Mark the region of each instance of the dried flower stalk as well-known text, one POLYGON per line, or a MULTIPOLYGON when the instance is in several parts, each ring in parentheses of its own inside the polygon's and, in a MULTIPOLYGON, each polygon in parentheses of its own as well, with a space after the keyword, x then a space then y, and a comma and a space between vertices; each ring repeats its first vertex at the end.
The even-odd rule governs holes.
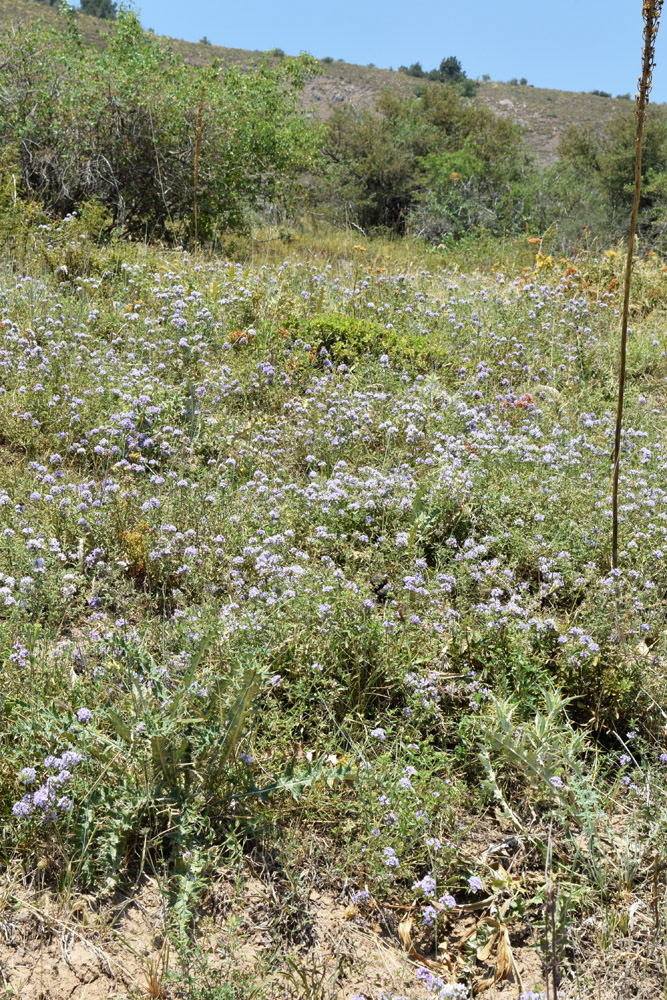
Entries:
POLYGON ((663 0, 643 0, 643 53, 642 72, 638 82, 637 105, 637 122, 635 144, 635 185, 626 260, 624 294, 621 327, 620 364, 618 398, 613 457, 612 515, 612 568, 618 568, 618 493, 620 454, 626 363, 628 322, 634 242, 641 189, 641 170, 643 130, 652 82, 652 74, 655 64, 655 45, 663 0))

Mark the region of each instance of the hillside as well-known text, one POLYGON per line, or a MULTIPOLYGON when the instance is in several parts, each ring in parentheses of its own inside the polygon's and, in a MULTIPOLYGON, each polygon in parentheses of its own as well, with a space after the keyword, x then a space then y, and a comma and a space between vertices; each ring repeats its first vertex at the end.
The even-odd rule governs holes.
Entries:
MULTIPOLYGON (((601 97, 592 94, 513 85, 500 82, 482 82, 476 100, 501 116, 513 118, 525 131, 525 143, 540 166, 548 166, 556 160, 559 140, 572 124, 597 132, 615 116, 628 110, 631 105, 627 100, 601 97)), ((380 93, 388 87, 404 95, 412 93, 419 87, 420 81, 393 70, 352 64, 337 60, 330 63, 322 63, 323 74, 309 83, 304 92, 303 100, 317 117, 325 117, 343 103, 361 107, 373 107, 380 93)), ((189 64, 202 65, 217 59, 224 63, 257 64, 263 56, 262 52, 164 38, 189 64)), ((0 0, 0 13, 3 23, 24 21, 41 16, 49 20, 59 17, 55 10, 27 0, 0 0)), ((77 13, 77 22, 87 44, 101 45, 108 30, 108 24, 96 18, 77 13)))
POLYGON ((249 1000, 518 1000, 545 1000, 547 976, 558 967, 560 1000, 613 1000, 633 981, 636 1000, 655 1000, 664 986, 665 921, 648 915, 666 890, 665 551, 667 543, 664 258, 647 258, 638 269, 628 379, 622 473, 621 572, 609 573, 609 478, 619 257, 554 261, 522 239, 470 260, 408 241, 359 241, 356 232, 271 244, 238 259, 121 241, 96 245, 81 219, 71 216, 0 252, 3 386, 0 396, 0 649, 3 655, 0 863, 3 873, 0 954, 6 994, 29 1000, 249 1000), (544 926, 545 906, 563 930, 558 938, 544 926))
POLYGON ((302 98, 291 72, 311 62, 246 51, 168 40, 187 62, 175 58, 126 10, 113 43, 109 23, 80 16, 84 45, 67 18, 28 0, 0 0, 0 137, 0 746, 0 973, 4 995, 31 1000, 599 1000, 667 998, 667 682, 667 118, 646 123, 646 189, 631 280, 622 434, 616 426, 628 166, 635 151, 631 102, 488 82, 472 101, 436 84, 377 113, 327 116, 337 107, 370 107, 386 85, 409 95, 421 82, 399 73, 326 60, 302 98), (557 139, 573 121, 591 133, 624 108, 618 142, 583 143, 548 172, 526 164, 515 119, 541 164, 557 156, 557 139), (216 56, 235 71, 198 66, 216 56))

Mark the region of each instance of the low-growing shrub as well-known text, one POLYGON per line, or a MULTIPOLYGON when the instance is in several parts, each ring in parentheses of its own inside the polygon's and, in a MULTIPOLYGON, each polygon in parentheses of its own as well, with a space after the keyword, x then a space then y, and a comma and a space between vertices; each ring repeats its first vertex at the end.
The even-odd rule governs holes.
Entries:
POLYGON ((407 335, 401 331, 386 327, 375 321, 352 317, 324 314, 303 320, 298 326, 300 337, 312 343, 313 357, 321 357, 321 350, 327 353, 337 363, 351 364, 365 355, 386 355, 388 362, 400 366, 410 364, 417 371, 426 371, 447 366, 450 358, 446 345, 441 340, 424 335, 407 335))

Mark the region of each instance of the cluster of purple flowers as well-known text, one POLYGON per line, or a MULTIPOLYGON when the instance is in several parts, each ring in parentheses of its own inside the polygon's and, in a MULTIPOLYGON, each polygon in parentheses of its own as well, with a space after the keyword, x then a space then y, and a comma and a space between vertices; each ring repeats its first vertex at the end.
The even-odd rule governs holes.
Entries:
POLYGON ((465 985, 460 983, 450 984, 446 983, 440 976, 423 966, 417 973, 417 978, 422 985, 428 990, 433 1000, 467 1000, 469 993, 468 989, 465 985))
MULTIPOLYGON (((4 321, 0 333, 1 406, 4 431, 42 455, 0 491, 2 563, 0 610, 11 630, 10 670, 27 674, 37 654, 20 630, 35 611, 60 624, 70 613, 87 617, 79 649, 56 647, 56 653, 104 695, 117 694, 98 654, 101 642, 151 611, 149 595, 160 594, 164 648, 193 643, 212 619, 231 643, 270 637, 280 615, 295 623, 294 649, 307 650, 307 671, 285 660, 268 681, 271 711, 280 712, 303 684, 323 700, 342 683, 333 668, 332 639, 344 631, 404 667, 396 681, 411 728, 483 709, 491 694, 482 671, 454 675, 443 649, 480 636, 480 646, 516 643, 524 657, 579 671, 607 656, 621 662, 645 640, 647 663, 659 663, 667 572, 667 502, 664 418, 644 400, 623 437, 622 498, 624 570, 600 569, 610 507, 608 480, 613 418, 594 393, 587 397, 582 372, 593 364, 608 322, 608 304, 528 279, 486 281, 443 273, 391 274, 297 263, 255 270, 216 260, 193 267, 185 262, 152 274, 144 263, 123 267, 115 326, 100 328, 101 308, 79 315, 57 288, 6 273, 0 295, 4 321), (434 351, 421 375, 388 346, 348 366, 318 341, 313 301, 325 313, 368 317, 422 346, 446 344, 446 364, 434 351), (311 324, 307 336, 258 322, 256 302, 280 302, 283 288, 311 324), (31 324, 15 319, 30 308, 31 324)), ((405 877, 420 897, 422 925, 432 928, 457 901, 447 892, 447 850, 437 798, 451 779, 443 778, 425 794, 423 774, 402 761, 369 795, 374 813, 367 852, 386 880, 405 877), (419 861, 402 849, 409 838, 419 861)), ((14 806, 14 816, 54 818, 72 808, 66 791, 81 755, 69 751, 45 761, 46 778, 29 766, 18 775, 28 790, 14 806)), ((398 715, 373 718, 369 757, 392 758, 401 725, 398 715)), ((467 995, 427 973, 421 982, 439 1000, 467 995)), ((138 676, 141 689, 169 701, 169 683, 138 676)), ((549 769, 544 784, 553 798, 564 796, 567 780, 549 769)), ((633 774, 620 779, 630 798, 640 795, 633 774)), ((93 712, 82 706, 75 714, 80 727, 92 724, 93 712)), ((482 877, 470 875, 465 893, 484 892, 482 877)), ((204 699, 208 687, 193 680, 189 694, 204 699)), ((169 669, 182 674, 185 660, 172 657, 169 669)))
MULTIPOLYGON (((72 778, 72 772, 82 761, 82 756, 78 751, 67 750, 59 757, 48 755, 44 761, 44 768, 50 772, 42 784, 35 791, 26 793, 19 801, 15 802, 12 811, 16 818, 27 818, 36 812, 45 820, 55 820, 59 813, 68 813, 72 806, 71 798, 63 793, 63 789, 69 784, 72 778)), ((37 770, 33 767, 25 767, 19 772, 18 779, 27 786, 33 785, 37 780, 37 770)))

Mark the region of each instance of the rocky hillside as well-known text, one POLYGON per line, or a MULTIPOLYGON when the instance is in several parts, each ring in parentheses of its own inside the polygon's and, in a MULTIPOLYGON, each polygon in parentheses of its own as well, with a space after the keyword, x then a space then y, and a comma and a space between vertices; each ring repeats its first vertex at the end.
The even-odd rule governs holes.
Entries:
MULTIPOLYGON (((615 116, 629 110, 631 105, 627 99, 602 97, 587 93, 554 90, 496 82, 483 82, 480 86, 476 99, 499 115, 514 118, 525 130, 525 142, 539 164, 547 166, 556 160, 559 139, 572 123, 596 132, 615 116)), ((309 83, 304 92, 304 101, 317 117, 325 117, 334 109, 345 103, 359 107, 373 107, 380 93, 387 87, 405 95, 412 93, 419 87, 420 81, 393 70, 351 64, 334 59, 322 61, 322 75, 309 83)), ((188 63, 201 65, 217 59, 224 63, 256 64, 266 53, 165 38, 188 63)), ((55 10, 30 0, 0 0, 0 16, 3 23, 23 21, 41 16, 49 20, 58 16, 55 10)), ((108 22, 77 13, 77 21, 84 38, 89 44, 102 45, 109 28, 108 22)))

